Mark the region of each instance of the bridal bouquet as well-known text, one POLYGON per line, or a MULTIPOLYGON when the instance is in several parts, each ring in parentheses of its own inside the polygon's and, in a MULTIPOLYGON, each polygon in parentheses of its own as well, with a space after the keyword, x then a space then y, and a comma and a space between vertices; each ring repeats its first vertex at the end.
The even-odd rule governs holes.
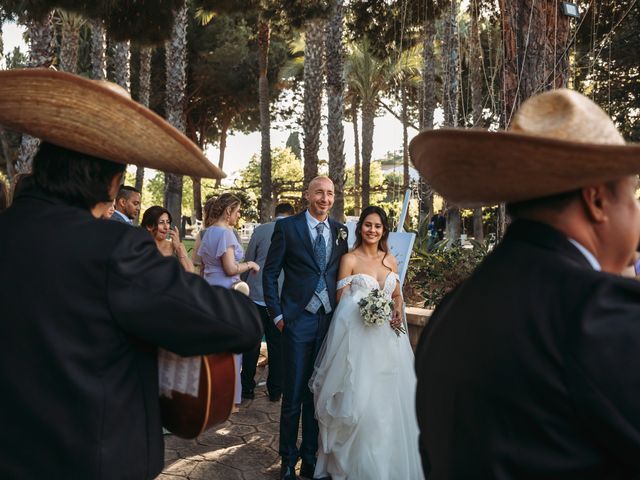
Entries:
MULTIPOLYGON (((390 321, 394 305, 393 301, 384 295, 382 291, 374 288, 368 295, 358 301, 359 310, 365 326, 380 326, 390 321)), ((402 326, 393 327, 395 332, 398 336, 405 332, 402 326)))

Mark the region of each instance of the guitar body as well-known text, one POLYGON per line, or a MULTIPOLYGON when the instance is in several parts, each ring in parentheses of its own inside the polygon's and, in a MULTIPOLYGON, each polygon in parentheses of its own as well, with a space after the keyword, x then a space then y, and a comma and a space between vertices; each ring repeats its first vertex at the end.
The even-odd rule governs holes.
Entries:
POLYGON ((163 426, 177 436, 188 439, 195 438, 208 429, 220 424, 227 420, 233 409, 236 376, 234 359, 232 354, 223 354, 202 355, 198 393, 198 397, 173 391, 170 398, 160 396, 160 404, 163 426))

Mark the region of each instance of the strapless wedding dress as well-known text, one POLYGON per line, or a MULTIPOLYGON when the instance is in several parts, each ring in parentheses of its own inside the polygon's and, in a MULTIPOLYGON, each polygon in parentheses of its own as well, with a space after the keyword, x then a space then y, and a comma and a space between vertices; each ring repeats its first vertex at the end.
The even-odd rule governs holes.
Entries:
POLYGON ((310 385, 313 394, 320 435, 318 458, 315 477, 331 476, 333 480, 419 480, 424 478, 418 448, 418 430, 415 409, 415 388, 414 357, 407 335, 398 335, 387 325, 366 327, 359 313, 358 301, 375 289, 381 290, 390 299, 398 280, 397 274, 390 273, 381 286, 374 277, 364 274, 352 275, 338 282, 337 289, 347 286, 336 309, 323 346, 318 357, 310 385))

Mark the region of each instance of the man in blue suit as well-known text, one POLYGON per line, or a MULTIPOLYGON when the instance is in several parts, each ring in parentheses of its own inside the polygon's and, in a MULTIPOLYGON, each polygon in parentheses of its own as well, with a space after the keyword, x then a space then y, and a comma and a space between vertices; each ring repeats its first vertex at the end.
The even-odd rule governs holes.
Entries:
POLYGON ((308 384, 317 354, 326 334, 335 305, 336 293, 336 280, 341 256, 347 252, 347 230, 345 226, 329 218, 328 214, 334 202, 334 184, 328 177, 320 176, 311 181, 305 195, 309 208, 300 214, 276 222, 263 273, 264 300, 270 317, 283 334, 282 340, 284 361, 283 394, 281 413, 279 450, 282 458, 280 480, 296 480, 295 466, 299 458, 303 460, 299 476, 313 478, 318 440, 318 427, 314 413, 313 399, 308 384), (284 270, 284 282, 281 296, 278 295, 278 276, 284 270), (298 426, 302 414, 302 444, 297 448, 298 426))

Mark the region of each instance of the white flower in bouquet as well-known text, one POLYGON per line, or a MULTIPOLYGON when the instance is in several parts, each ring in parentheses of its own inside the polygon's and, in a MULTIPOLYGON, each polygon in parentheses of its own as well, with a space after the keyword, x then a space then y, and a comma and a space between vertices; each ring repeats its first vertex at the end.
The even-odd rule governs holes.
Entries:
MULTIPOLYGON (((374 288, 369 294, 361 299, 358 303, 361 316, 366 326, 381 326, 390 322, 393 311, 394 305, 393 301, 384 295, 382 291, 374 288)), ((403 327, 393 328, 397 335, 404 332, 403 327)))

